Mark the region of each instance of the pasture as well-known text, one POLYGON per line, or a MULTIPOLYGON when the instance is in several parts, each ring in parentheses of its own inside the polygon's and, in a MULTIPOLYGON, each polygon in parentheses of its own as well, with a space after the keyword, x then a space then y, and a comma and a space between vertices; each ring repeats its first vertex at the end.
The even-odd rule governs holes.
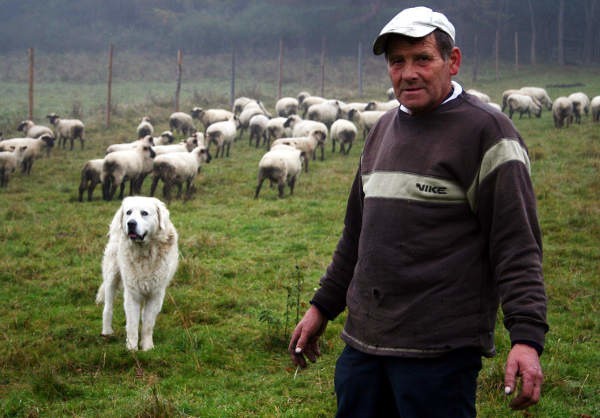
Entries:
MULTIPOLYGON (((93 303, 101 278, 100 264, 110 220, 121 202, 103 201, 98 187, 93 202, 77 202, 80 170, 86 160, 101 157, 107 145, 133 139, 138 122, 145 113, 154 116, 155 133, 166 129, 174 83, 164 82, 114 84, 116 104, 111 127, 105 129, 102 103, 105 85, 50 82, 37 87, 36 122, 47 125, 44 115, 50 112, 77 113, 87 124, 86 149, 54 149, 50 157, 35 161, 30 177, 16 173, 6 189, 0 189, 0 415, 8 417, 122 417, 192 416, 197 417, 329 417, 334 415, 333 369, 341 346, 343 316, 330 323, 323 340, 321 360, 301 372, 292 367, 286 351, 289 336, 327 265, 342 228, 345 203, 363 143, 360 138, 348 156, 331 153, 331 144, 327 142, 325 161, 315 161, 299 179, 293 196, 278 200, 276 190, 264 185, 259 199, 253 199, 258 162, 264 150, 248 146, 248 132, 233 145, 230 157, 205 164, 195 183, 195 193, 189 201, 173 200, 169 206, 172 220, 180 235, 180 264, 158 319, 154 335, 155 349, 148 352, 128 352, 125 348, 124 316, 119 296, 114 318, 115 338, 100 337, 102 307, 93 303)), ((593 417, 600 411, 600 324, 598 306, 600 243, 600 125, 585 117, 582 124, 556 131, 550 112, 544 111, 540 119, 513 119, 529 147, 544 242, 544 268, 548 297, 550 330, 542 360, 546 379, 541 403, 526 412, 510 412, 503 390, 503 366, 509 343, 499 317, 496 339, 499 356, 485 360, 479 381, 478 408, 480 417, 593 417)), ((503 89, 528 85, 556 85, 547 89, 553 98, 582 89, 591 97, 600 94, 598 69, 537 69, 511 75, 499 81, 484 76, 476 85, 459 79, 466 88, 476 88, 489 94, 497 103, 503 89)), ((27 86, 22 83, 0 83, 3 106, 0 110, 0 128, 6 137, 15 136, 16 124, 26 117, 27 86)), ((193 85, 183 84, 181 109, 188 111, 193 105, 227 107, 227 85, 206 79, 193 85)), ((270 85, 246 83, 241 85, 239 96, 257 93, 272 112, 275 98, 270 85)), ((382 62, 380 81, 371 83, 364 96, 385 101, 385 76, 382 62)), ((342 83, 328 85, 327 96, 359 101, 342 83)), ((294 95, 307 86, 291 85, 283 94, 294 95)), ((150 193, 147 178, 142 193, 150 193)))

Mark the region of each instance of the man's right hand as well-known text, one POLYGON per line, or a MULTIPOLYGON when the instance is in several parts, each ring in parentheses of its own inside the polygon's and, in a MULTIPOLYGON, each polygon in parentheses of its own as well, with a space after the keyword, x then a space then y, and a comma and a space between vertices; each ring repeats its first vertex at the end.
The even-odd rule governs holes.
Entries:
POLYGON ((325 330, 328 322, 326 317, 313 305, 311 306, 297 325, 292 334, 288 349, 293 363, 304 369, 307 365, 306 358, 314 363, 321 354, 318 343, 319 338, 325 330))

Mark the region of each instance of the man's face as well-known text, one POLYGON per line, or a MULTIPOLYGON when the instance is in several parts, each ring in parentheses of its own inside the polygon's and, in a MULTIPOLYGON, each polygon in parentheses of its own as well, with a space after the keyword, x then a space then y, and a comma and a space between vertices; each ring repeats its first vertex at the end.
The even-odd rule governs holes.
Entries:
POLYGON ((459 69, 461 56, 458 48, 453 48, 449 58, 444 60, 437 48, 435 36, 431 34, 413 44, 403 37, 395 36, 389 39, 386 50, 388 71, 396 97, 400 102, 414 114, 430 111, 439 105, 451 91, 451 77, 457 74, 459 69))

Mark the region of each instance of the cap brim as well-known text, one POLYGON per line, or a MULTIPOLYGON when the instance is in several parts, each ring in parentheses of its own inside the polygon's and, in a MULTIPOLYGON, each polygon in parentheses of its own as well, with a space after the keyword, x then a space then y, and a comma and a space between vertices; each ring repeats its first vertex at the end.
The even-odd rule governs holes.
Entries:
POLYGON ((387 41, 390 36, 395 35, 404 36, 414 38, 421 38, 426 36, 433 32, 437 27, 431 27, 429 28, 422 28, 418 29, 412 28, 407 28, 393 29, 385 33, 379 35, 376 39, 373 45, 373 53, 376 55, 382 55, 385 51, 387 41))

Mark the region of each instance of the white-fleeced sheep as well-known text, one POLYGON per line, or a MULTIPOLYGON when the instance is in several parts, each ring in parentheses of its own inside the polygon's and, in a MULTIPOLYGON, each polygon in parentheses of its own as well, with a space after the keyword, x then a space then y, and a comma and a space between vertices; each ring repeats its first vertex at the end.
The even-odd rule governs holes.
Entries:
POLYGON ((297 98, 291 97, 283 97, 276 101, 275 107, 276 113, 279 117, 287 117, 293 114, 298 114, 299 103, 297 98))
POLYGON ((552 112, 554 124, 556 128, 568 127, 572 123, 573 119, 573 105, 570 99, 564 96, 560 96, 554 100, 552 108, 552 112))
POLYGON ((166 130, 168 131, 163 131, 160 136, 156 137, 153 137, 153 142, 155 146, 160 145, 165 145, 172 144, 174 141, 174 137, 172 133, 173 132, 166 130))
POLYGON ((335 100, 329 100, 324 102, 311 105, 308 109, 306 113, 306 118, 309 120, 318 121, 323 123, 329 128, 334 121, 341 117, 341 109, 339 101, 335 100))
POLYGON ((284 126, 287 119, 286 117, 276 117, 268 120, 267 127, 268 144, 270 145, 272 141, 279 138, 291 136, 291 129, 284 126))
POLYGON ((581 92, 577 92, 569 95, 568 97, 571 101, 573 105, 573 113, 574 119, 576 123, 581 123, 581 117, 584 115, 588 116, 590 105, 590 101, 588 97, 585 93, 581 92))
POLYGON ((160 155, 168 153, 183 152, 190 152, 198 146, 204 146, 204 135, 200 132, 196 132, 191 136, 180 142, 176 144, 159 145, 152 147, 156 155, 160 155))
POLYGON ((320 147, 323 151, 324 145, 323 133, 317 129, 308 133, 308 135, 301 137, 279 138, 272 143, 271 148, 272 149, 280 145, 285 145, 292 146, 304 152, 306 157, 304 161, 305 167, 305 171, 308 172, 309 159, 315 160, 316 149, 320 147))
POLYGON ((141 146, 130 150, 118 151, 105 155, 101 177, 103 192, 103 198, 108 201, 112 200, 118 187, 120 187, 119 199, 123 199, 125 183, 128 179, 130 183, 130 195, 140 194, 144 178, 152 171, 153 165, 153 160, 156 154, 150 146, 141 146))
POLYGON ((33 121, 29 120, 24 120, 19 123, 17 130, 24 133, 26 137, 34 138, 38 138, 45 134, 55 138, 55 134, 53 130, 47 126, 41 125, 36 125, 33 121))
POLYGON ((391 87, 387 89, 386 93, 386 97, 390 100, 395 99, 395 93, 393 87, 391 87))
POLYGON ((219 154, 222 158, 226 156, 229 157, 231 145, 235 140, 239 123, 238 118, 234 116, 229 120, 215 123, 209 126, 205 133, 206 139, 206 145, 208 149, 211 144, 215 144, 216 148, 215 158, 219 158, 219 154))
POLYGON ((253 116, 250 120, 249 125, 249 145, 252 145, 252 141, 255 140, 257 149, 260 145, 262 138, 262 145, 266 146, 268 142, 268 132, 267 130, 269 119, 266 115, 262 114, 258 114, 253 116))
POLYGON ((479 91, 475 89, 467 89, 466 92, 467 93, 476 97, 481 101, 485 103, 489 103, 491 100, 489 96, 485 93, 479 91))
POLYGON ((516 93, 520 93, 519 89, 508 89, 503 91, 502 96, 501 110, 504 112, 508 105, 507 100, 508 102, 508 97, 512 94, 516 93))
POLYGON ((13 138, 0 141, 0 151, 13 151, 26 147, 21 159, 21 164, 20 164, 22 173, 29 175, 34 161, 40 158, 45 154, 47 157, 50 153, 50 149, 54 146, 54 137, 45 134, 38 138, 13 138))
POLYGON ((340 153, 347 155, 352 147, 354 141, 357 135, 357 127, 353 122, 345 119, 337 119, 332 125, 330 131, 330 135, 332 143, 332 153, 335 153, 336 142, 339 142, 340 149, 340 153))
POLYGON ((242 96, 235 99, 232 107, 232 111, 234 115, 239 116, 245 106, 249 103, 253 101, 251 98, 242 96))
POLYGON ((254 198, 258 198, 264 180, 268 179, 272 184, 276 183, 278 187, 278 197, 283 198, 286 183, 290 190, 290 195, 293 195, 295 184, 302 170, 302 163, 304 156, 302 151, 293 147, 284 145, 278 145, 264 154, 259 162, 258 182, 255 193, 254 198))
POLYGON ((306 118, 307 113, 309 107, 315 104, 323 103, 323 102, 327 101, 327 99, 319 96, 308 96, 303 98, 304 99, 300 102, 299 100, 299 109, 298 113, 301 114, 301 118, 306 118))
POLYGON ((524 94, 517 93, 513 93, 508 97, 507 101, 509 112, 509 118, 511 118, 515 112, 519 112, 519 118, 521 118, 523 114, 527 114, 530 119, 532 112, 538 119, 541 115, 542 111, 542 107, 539 101, 531 96, 524 94))
POLYGON ((27 147, 28 146, 22 146, 11 151, 0 151, 0 188, 7 188, 10 178, 20 165, 27 147))
POLYGON ((225 121, 229 120, 234 115, 231 111, 224 109, 216 108, 208 109, 204 109, 200 107, 194 107, 191 113, 192 117, 200 120, 206 130, 210 125, 216 122, 225 121))
POLYGON ((109 145, 105 151, 105 155, 113 152, 127 150, 132 149, 139 146, 154 146, 154 138, 150 134, 146 135, 146 136, 134 141, 125 143, 117 143, 109 145))
POLYGON ((299 105, 303 102, 305 98, 312 96, 309 92, 305 91, 300 91, 302 92, 299 92, 296 98, 297 98, 299 105))
POLYGON ((184 112, 175 112, 170 115, 169 120, 169 129, 174 133, 178 133, 183 135, 187 137, 197 131, 194 124, 192 116, 184 112))
POLYGON ((75 139, 79 139, 82 150, 84 147, 84 136, 85 126, 81 120, 77 119, 62 119, 59 115, 52 113, 47 115, 48 120, 55 128, 55 136, 59 146, 62 145, 65 149, 67 140, 70 141, 70 150, 73 150, 75 139))
POLYGON ((88 201, 92 201, 93 192, 97 186, 97 185, 101 183, 102 170, 104 159, 93 159, 86 162, 82 168, 80 183, 78 191, 79 193, 78 198, 79 202, 82 202, 84 193, 87 189, 87 197, 88 201))
POLYGON ((348 103, 340 102, 340 106, 341 110, 340 118, 349 119, 349 114, 352 109, 354 109, 360 111, 365 111, 369 103, 365 102, 352 102, 348 103))
POLYGON ((592 120, 595 122, 600 122, 600 96, 596 96, 594 97, 593 97, 590 103, 591 110, 592 116, 592 120))
POLYGON ((139 139, 143 138, 148 135, 152 136, 154 132, 154 128, 151 122, 151 121, 150 117, 146 116, 144 116, 141 121, 136 130, 138 140, 139 139))
POLYGON ((528 95, 536 99, 540 104, 544 106, 549 110, 552 108, 552 101, 550 97, 545 89, 541 87, 532 87, 528 86, 526 87, 521 87, 519 90, 520 93, 528 95))
MULTIPOLYGON (((303 137, 308 136, 311 132, 315 131, 320 133, 319 147, 321 148, 321 160, 324 161, 324 146, 328 136, 328 127, 323 123, 318 121, 306 120, 301 119, 298 115, 293 115, 288 118, 284 124, 284 128, 290 128, 292 132, 290 137, 303 137)), ((313 160, 316 159, 316 153, 312 155, 313 160)))
POLYGON ((400 103, 396 99, 392 99, 392 100, 382 102, 380 101, 373 101, 369 102, 365 108, 365 111, 385 111, 397 108, 398 107, 400 103))
POLYGON ((178 189, 177 198, 181 198, 183 186, 184 182, 186 185, 186 198, 189 198, 193 190, 193 182, 202 165, 210 162, 211 158, 207 148, 203 146, 199 146, 188 153, 169 153, 156 156, 154 160, 152 174, 152 181, 150 195, 153 197, 159 181, 163 181, 163 197, 169 201, 171 200, 171 188, 175 185, 178 189))
POLYGON ((349 114, 349 120, 354 121, 362 130, 364 140, 367 136, 371 129, 379 119, 386 111, 378 110, 369 110, 361 112, 353 109, 349 114))
POLYGON ((260 101, 254 100, 245 105, 239 116, 238 121, 238 127, 240 131, 240 139, 249 127, 250 119, 254 116, 258 114, 262 114, 270 118, 271 115, 260 101))

